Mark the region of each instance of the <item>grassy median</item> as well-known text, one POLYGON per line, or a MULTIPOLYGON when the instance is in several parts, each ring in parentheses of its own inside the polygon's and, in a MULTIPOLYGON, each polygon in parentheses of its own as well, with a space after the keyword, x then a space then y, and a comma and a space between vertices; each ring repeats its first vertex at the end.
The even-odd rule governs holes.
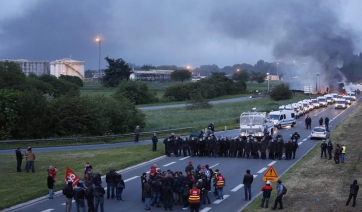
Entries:
POLYGON ((159 143, 159 149, 156 153, 151 151, 151 145, 134 146, 99 150, 88 150, 65 152, 43 153, 36 153, 35 169, 35 173, 26 173, 24 170, 25 164, 21 165, 24 171, 20 173, 16 172, 16 166, 15 151, 13 155, 0 155, 0 171, 1 169, 0 176, 1 181, 0 186, 0 210, 47 194, 48 190, 46 185, 47 183, 47 168, 51 165, 56 166, 58 170, 56 181, 55 190, 61 190, 64 184, 65 170, 67 166, 71 169, 81 178, 83 174, 85 164, 88 160, 92 164, 95 173, 101 169, 105 175, 110 169, 119 170, 163 155, 163 145, 159 143))
MULTIPOLYGON (((351 207, 352 203, 351 201, 349 207, 345 206, 349 193, 349 186, 356 178, 360 185, 362 184, 362 152, 360 138, 360 130, 362 127, 362 106, 360 105, 341 123, 331 132, 331 139, 335 148, 337 143, 346 145, 345 164, 335 164, 333 160, 320 159, 320 145, 322 141, 319 141, 314 149, 282 176, 281 179, 288 189, 288 193, 283 197, 284 211, 312 212, 316 211, 320 212, 341 211, 361 211, 361 195, 357 195, 357 204, 355 208, 351 207)), ((273 183, 273 194, 270 200, 269 209, 262 209, 260 205, 261 201, 261 196, 257 197, 243 212, 256 212, 269 211, 274 204, 276 193, 276 183, 273 183)), ((308 140, 304 142, 318 142, 314 140, 308 140)))

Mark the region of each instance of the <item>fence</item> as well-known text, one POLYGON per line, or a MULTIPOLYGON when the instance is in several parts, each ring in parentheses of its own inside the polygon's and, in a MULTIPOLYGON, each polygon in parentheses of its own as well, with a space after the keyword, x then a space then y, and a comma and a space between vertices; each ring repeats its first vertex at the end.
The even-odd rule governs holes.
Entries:
MULTIPOLYGON (((0 143, 14 143, 23 142, 21 143, 28 142, 42 142, 57 141, 76 140, 84 140, 86 139, 91 140, 106 139, 110 139, 126 137, 134 136, 136 134, 134 133, 128 133, 130 134, 126 134, 110 135, 100 136, 84 137, 78 136, 63 138, 59 138, 39 139, 35 139, 15 140, 1 140, 0 143)), ((166 130, 162 130, 149 132, 140 132, 140 135, 153 135, 153 133, 162 133, 183 131, 192 129, 192 127, 187 127, 185 128, 179 128, 166 130)))

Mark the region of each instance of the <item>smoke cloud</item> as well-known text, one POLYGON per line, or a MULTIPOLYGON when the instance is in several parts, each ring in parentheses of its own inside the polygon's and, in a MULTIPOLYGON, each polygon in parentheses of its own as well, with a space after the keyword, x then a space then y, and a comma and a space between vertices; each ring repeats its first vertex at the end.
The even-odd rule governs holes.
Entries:
POLYGON ((333 0, 329 1, 317 0, 285 0, 271 1, 256 0, 252 1, 228 1, 228 4, 215 10, 211 18, 217 28, 235 39, 243 39, 248 40, 254 43, 261 43, 271 46, 273 55, 276 61, 283 61, 287 63, 293 63, 294 60, 300 71, 294 74, 303 79, 307 79, 304 85, 313 85, 317 84, 317 74, 319 74, 321 84, 319 87, 324 89, 328 86, 336 84, 344 78, 336 67, 341 65, 343 61, 347 61, 354 53, 354 42, 355 38, 353 30, 348 28, 341 22, 340 15, 341 2, 333 0))

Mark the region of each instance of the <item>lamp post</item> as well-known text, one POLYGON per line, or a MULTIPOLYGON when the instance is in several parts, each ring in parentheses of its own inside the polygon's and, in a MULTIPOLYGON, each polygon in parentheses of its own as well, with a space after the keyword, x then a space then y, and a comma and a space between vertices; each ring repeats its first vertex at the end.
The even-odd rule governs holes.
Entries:
POLYGON ((269 93, 269 84, 270 78, 269 73, 267 73, 268 83, 268 95, 269 93))
POLYGON ((316 85, 316 91, 318 94, 318 84, 319 74, 317 74, 316 85))
POLYGON ((278 79, 279 81, 279 77, 278 70, 279 62, 277 62, 277 73, 278 79))
POLYGON ((99 63, 98 66, 99 64, 98 74, 99 79, 101 76, 100 71, 101 57, 101 39, 100 38, 96 38, 96 40, 94 41, 98 42, 99 46, 99 63))

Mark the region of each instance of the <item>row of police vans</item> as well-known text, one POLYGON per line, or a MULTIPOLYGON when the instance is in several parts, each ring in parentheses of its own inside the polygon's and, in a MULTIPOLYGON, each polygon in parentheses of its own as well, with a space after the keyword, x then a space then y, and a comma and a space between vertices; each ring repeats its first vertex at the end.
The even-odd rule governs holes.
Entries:
POLYGON ((280 106, 278 111, 271 111, 268 116, 268 120, 273 122, 274 126, 280 129, 287 126, 294 127, 296 123, 296 119, 304 115, 317 108, 323 107, 327 107, 329 105, 333 105, 337 109, 341 108, 344 109, 348 107, 346 106, 356 99, 356 96, 354 92, 350 92, 343 96, 339 96, 335 93, 329 94, 322 96, 320 96, 315 99, 305 99, 296 103, 285 105, 280 106))

